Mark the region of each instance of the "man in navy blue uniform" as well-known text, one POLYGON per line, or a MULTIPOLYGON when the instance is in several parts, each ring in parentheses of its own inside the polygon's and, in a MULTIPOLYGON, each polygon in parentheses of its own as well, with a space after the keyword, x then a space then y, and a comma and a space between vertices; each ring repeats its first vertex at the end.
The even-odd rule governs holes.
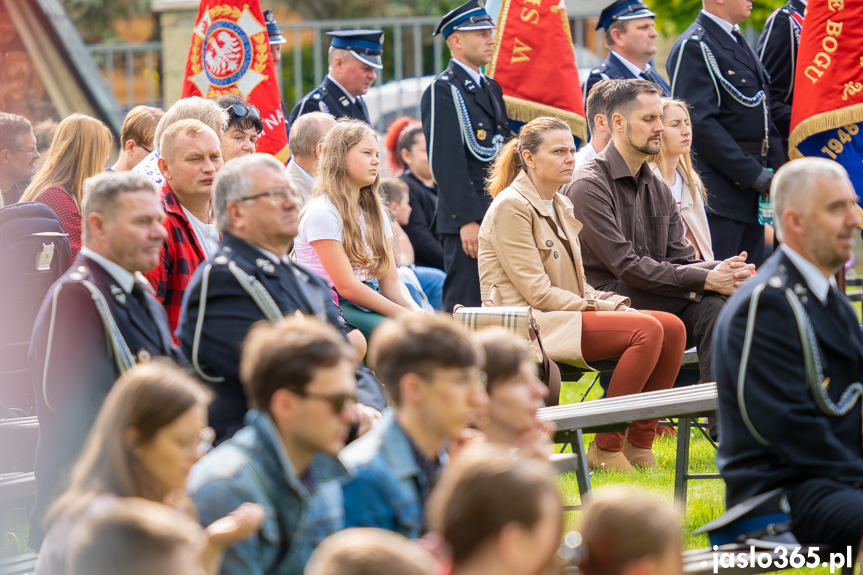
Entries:
MULTIPOLYGON (((296 313, 315 317, 338 328, 352 342, 360 357, 365 353, 365 341, 359 332, 346 326, 327 286, 319 277, 292 262, 287 256, 287 249, 297 234, 298 215, 297 202, 283 166, 269 154, 255 154, 233 160, 220 172, 214 184, 214 209, 222 238, 218 253, 199 267, 186 291, 178 332, 181 347, 188 355, 197 375, 215 391, 216 398, 210 407, 210 424, 216 432, 217 443, 229 438, 241 427, 248 408, 239 376, 239 358, 244 339, 254 324, 262 320, 273 322, 296 313)), ((360 369, 357 373, 359 391, 361 430, 379 415, 385 404, 381 386, 368 370, 360 369)))
POLYGON ((36 549, 41 544, 44 513, 63 487, 63 480, 70 469, 106 396, 119 376, 131 366, 157 356, 166 356, 182 362, 180 354, 173 345, 164 308, 153 297, 150 286, 142 274, 159 264, 162 243, 167 233, 162 224, 163 214, 155 185, 143 176, 111 171, 86 180, 83 210, 83 247, 70 270, 54 284, 47 294, 36 320, 29 351, 30 368, 39 423, 39 435, 35 465, 37 488, 29 542, 36 549))
POLYGON ((481 73, 481 68, 491 62, 494 44, 491 31, 496 27, 479 0, 470 0, 443 16, 434 33, 443 35, 452 56, 447 68, 435 78, 422 96, 421 107, 423 130, 426 137, 431 173, 438 186, 438 205, 433 230, 440 235, 444 254, 444 265, 447 275, 443 290, 443 309, 451 311, 455 305, 481 306, 477 260, 479 226, 492 199, 485 190, 487 171, 509 135, 509 128, 501 86, 481 73))
POLYGON ((328 54, 329 70, 321 85, 305 96, 291 111, 289 125, 300 115, 316 111, 328 113, 337 118, 348 117, 371 123, 367 107, 363 98, 377 77, 376 71, 383 68, 381 57, 384 32, 380 30, 370 30, 360 29, 327 32, 332 39, 328 54))
POLYGON ((757 48, 758 55, 770 77, 770 91, 773 119, 780 134, 784 138, 787 152, 787 141, 789 137, 797 55, 807 2, 807 0, 792 0, 769 15, 758 41, 757 48))
POLYGON ((649 10, 642 0, 617 0, 605 8, 601 13, 595 30, 604 29, 606 41, 610 51, 608 57, 596 68, 592 69, 583 89, 585 102, 590 91, 596 83, 603 80, 641 78, 650 81, 660 87, 663 96, 670 96, 670 86, 660 73, 651 66, 650 62, 657 52, 656 39, 658 35, 655 28, 655 14, 649 10))
POLYGON ((719 469, 726 482, 727 508, 752 497, 779 488, 784 489, 792 521, 792 531, 801 544, 831 544, 843 553, 850 544, 856 551, 863 537, 863 444, 861 413, 863 368, 863 337, 856 313, 847 298, 838 290, 833 276, 851 255, 860 219, 856 212, 857 197, 843 167, 827 159, 807 158, 793 161, 779 170, 772 184, 776 231, 783 243, 753 278, 749 280, 727 301, 716 323, 713 360, 719 395, 719 469))
POLYGON ((693 23, 674 43, 666 65, 671 80, 673 97, 686 101, 691 107, 694 156, 709 198, 709 220, 714 256, 719 261, 746 251, 750 262, 760 266, 767 253, 763 227, 757 220, 759 196, 768 195, 773 171, 784 163, 782 143, 773 121, 770 103, 769 78, 756 54, 741 34, 739 24, 749 17, 752 5, 750 0, 703 0, 704 8, 693 23))

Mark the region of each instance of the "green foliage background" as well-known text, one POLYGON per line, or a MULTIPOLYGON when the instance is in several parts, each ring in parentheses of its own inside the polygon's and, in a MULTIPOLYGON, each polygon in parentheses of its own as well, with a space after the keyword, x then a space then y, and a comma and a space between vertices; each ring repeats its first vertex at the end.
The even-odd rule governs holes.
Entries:
MULTIPOLYGON (((693 21, 702 7, 702 0, 644 0, 650 9, 656 13, 657 26, 664 35, 674 37, 683 32, 693 21)), ((788 0, 754 0, 752 14, 743 26, 751 26, 758 34, 762 30, 766 19, 775 9, 785 4, 788 0)))

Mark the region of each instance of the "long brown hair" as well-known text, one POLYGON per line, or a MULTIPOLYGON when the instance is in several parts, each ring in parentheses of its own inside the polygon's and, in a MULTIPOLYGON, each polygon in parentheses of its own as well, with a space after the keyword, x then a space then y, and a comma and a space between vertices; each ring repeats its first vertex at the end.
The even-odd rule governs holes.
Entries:
MULTIPOLYGON (((679 158, 678 169, 682 174, 689 186, 693 201, 697 200, 696 194, 701 196, 703 203, 707 206, 707 195, 702 181, 696 170, 694 169, 691 157, 691 153, 685 153, 679 158)), ((648 161, 657 164, 664 179, 672 175, 664 173, 666 169, 665 160, 668 153, 664 137, 661 140, 661 145, 659 153, 648 157, 648 161)), ((681 108, 684 112, 686 119, 691 125, 691 121, 688 104, 681 100, 669 98, 662 98, 662 102, 663 114, 670 105, 675 105, 681 108)))
POLYGON ((59 516, 82 509, 94 498, 103 494, 111 494, 121 497, 138 497, 161 502, 165 495, 164 490, 146 470, 127 440, 127 431, 134 428, 138 433, 138 444, 147 443, 163 428, 195 406, 207 406, 212 400, 213 394, 169 361, 154 360, 134 367, 121 376, 110 391, 93 425, 81 455, 72 471, 70 485, 49 511, 45 524, 50 526, 59 516))
POLYGON ((112 135, 108 127, 99 120, 83 114, 74 114, 59 122, 42 167, 34 177, 22 196, 21 202, 35 201, 42 192, 51 187, 59 186, 65 189, 81 209, 84 180, 103 171, 112 143, 112 135))
POLYGON ((560 119, 549 117, 539 117, 522 126, 518 137, 511 140, 504 146, 495 161, 486 180, 486 186, 491 196, 495 197, 512 183, 521 171, 526 169, 522 157, 522 151, 527 150, 535 154, 543 142, 547 132, 555 130, 563 130, 569 133, 571 128, 560 119))
MULTIPOLYGON (((360 189, 358 204, 353 201, 353 195, 349 187, 345 159, 349 151, 367 136, 372 135, 377 142, 377 134, 367 123, 356 120, 341 120, 327 134, 324 139, 318 164, 319 173, 313 187, 313 196, 326 196, 333 203, 342 219, 343 231, 343 248, 353 268, 367 270, 372 277, 380 277, 388 271, 391 261, 384 229, 385 208, 378 193, 380 171, 373 183, 360 189), (366 242, 371 249, 371 255, 366 247, 366 242)), ((308 206, 307 202, 300 216, 302 218, 308 206)))

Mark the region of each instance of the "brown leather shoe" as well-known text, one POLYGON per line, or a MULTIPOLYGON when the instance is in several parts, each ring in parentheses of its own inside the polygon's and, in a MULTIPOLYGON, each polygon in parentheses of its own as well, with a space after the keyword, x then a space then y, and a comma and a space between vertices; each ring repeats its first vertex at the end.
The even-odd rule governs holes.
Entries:
POLYGON ((624 443, 622 452, 625 457, 632 466, 646 468, 654 468, 658 466, 658 463, 651 449, 637 447, 626 441, 624 443))
POLYGON ((587 455, 588 469, 611 471, 630 472, 633 470, 631 464, 621 451, 611 451, 600 448, 592 441, 589 445, 587 455))

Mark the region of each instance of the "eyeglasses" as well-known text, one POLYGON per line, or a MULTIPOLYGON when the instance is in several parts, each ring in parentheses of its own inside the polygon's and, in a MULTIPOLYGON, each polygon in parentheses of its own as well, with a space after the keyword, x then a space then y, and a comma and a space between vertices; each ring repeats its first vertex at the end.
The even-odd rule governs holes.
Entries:
POLYGON ((208 427, 202 430, 198 436, 177 439, 177 444, 183 449, 187 451, 195 450, 197 452, 202 455, 208 452, 212 449, 215 438, 215 432, 212 428, 208 427))
POLYGON ((277 205, 278 202, 284 202, 289 196, 294 198, 294 192, 293 188, 275 188, 271 190, 248 196, 238 198, 237 201, 244 202, 248 202, 256 200, 256 199, 269 196, 272 205, 277 205))
POLYGON ((326 402, 330 404, 335 414, 340 414, 348 405, 355 405, 358 401, 358 396, 356 391, 346 394, 339 394, 333 395, 321 394, 305 391, 297 394, 308 399, 314 399, 326 402))
POLYGON ((135 143, 137 147, 139 147, 145 150, 148 154, 152 153, 152 150, 139 143, 136 141, 135 143))
POLYGON ((15 153, 26 153, 35 156, 35 155, 39 155, 38 147, 34 145, 34 148, 30 149, 20 149, 15 151, 15 153))
POLYGON ((463 370, 459 370, 457 375, 450 377, 446 374, 439 372, 426 375, 420 374, 423 379, 430 382, 442 378, 447 378, 459 384, 464 385, 482 386, 483 388, 487 388, 487 376, 486 372, 482 371, 475 372, 468 367, 463 370))
POLYGON ((260 112, 256 107, 252 106, 247 106, 240 104, 232 104, 228 109, 232 112, 235 117, 242 118, 248 116, 260 118, 260 112))

